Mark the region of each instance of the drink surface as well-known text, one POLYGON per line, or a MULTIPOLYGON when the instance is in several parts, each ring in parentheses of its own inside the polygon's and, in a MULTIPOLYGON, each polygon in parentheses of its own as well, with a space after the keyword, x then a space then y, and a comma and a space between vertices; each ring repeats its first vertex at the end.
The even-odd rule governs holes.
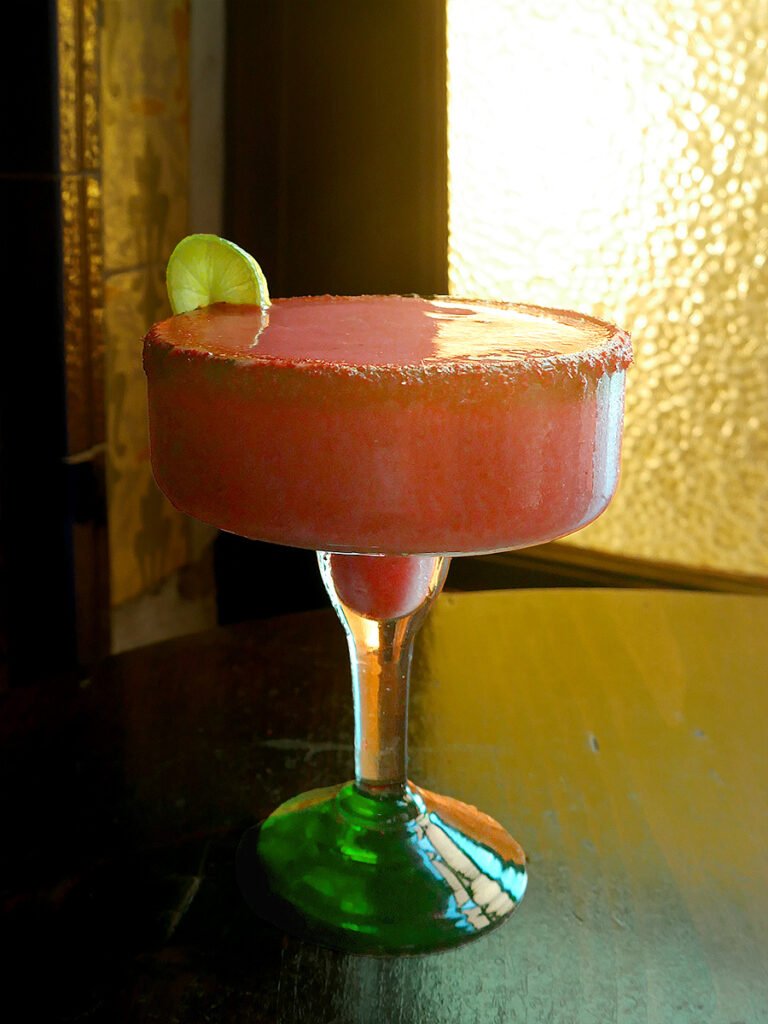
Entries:
POLYGON ((626 369, 631 357, 628 338, 614 326, 573 313, 499 303, 389 296, 277 299, 269 309, 221 304, 178 316, 154 326, 145 339, 145 365, 148 377, 152 459, 156 480, 177 508, 228 531, 273 542, 327 550, 393 554, 434 553, 455 554, 508 549, 551 539, 579 528, 602 511, 616 487, 626 369))
POLYGON ((393 296, 327 297, 277 300, 264 312, 255 307, 220 304, 173 318, 164 325, 162 338, 175 347, 217 355, 276 361, 317 361, 353 367, 426 367, 478 361, 524 366, 542 359, 567 356, 596 357, 617 338, 615 328, 594 319, 563 311, 540 315, 530 308, 490 302, 393 296))

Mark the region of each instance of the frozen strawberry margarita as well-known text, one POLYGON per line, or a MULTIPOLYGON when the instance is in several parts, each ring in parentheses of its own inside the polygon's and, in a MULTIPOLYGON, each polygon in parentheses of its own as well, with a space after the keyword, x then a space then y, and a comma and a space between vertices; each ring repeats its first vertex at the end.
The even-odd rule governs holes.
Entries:
POLYGON ((276 299, 269 308, 220 303, 172 317, 152 327, 145 339, 144 362, 148 378, 152 461, 157 482, 175 506, 198 519, 243 536, 288 545, 339 552, 403 554, 428 553, 461 554, 518 548, 573 532, 597 516, 609 502, 617 481, 624 398, 624 372, 632 358, 628 336, 614 326, 579 314, 519 305, 454 299, 389 296, 323 297, 276 299))

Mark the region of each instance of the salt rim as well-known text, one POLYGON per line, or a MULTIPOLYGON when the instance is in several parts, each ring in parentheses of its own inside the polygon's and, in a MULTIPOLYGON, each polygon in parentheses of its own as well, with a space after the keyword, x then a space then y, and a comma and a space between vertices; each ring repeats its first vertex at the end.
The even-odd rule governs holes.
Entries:
MULTIPOLYGON (((553 377, 575 379, 626 370, 633 362, 630 334, 617 326, 583 313, 531 304, 443 295, 422 296, 412 295, 393 295, 384 297, 422 299, 479 305, 569 321, 574 325, 591 324, 610 332, 604 341, 579 351, 543 355, 534 352, 511 360, 486 356, 476 359, 426 359, 414 364, 370 363, 355 364, 334 360, 264 355, 257 352, 235 353, 211 352, 193 345, 188 346, 162 337, 162 329, 169 323, 182 317, 193 317, 198 310, 182 314, 154 324, 144 338, 144 366, 151 349, 190 361, 201 361, 245 369, 271 369, 297 372, 308 375, 329 375, 375 381, 397 381, 416 384, 458 376, 492 376, 497 380, 513 382, 524 378, 540 380, 553 377)), ((383 298, 370 295, 351 296, 320 295, 291 297, 291 301, 316 302, 343 302, 349 299, 383 298)))

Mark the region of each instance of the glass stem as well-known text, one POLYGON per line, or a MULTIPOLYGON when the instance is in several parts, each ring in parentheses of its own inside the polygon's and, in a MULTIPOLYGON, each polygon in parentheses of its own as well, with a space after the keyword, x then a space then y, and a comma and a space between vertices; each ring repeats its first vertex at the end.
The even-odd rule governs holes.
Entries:
POLYGON ((403 792, 407 778, 408 693, 414 637, 444 582, 451 559, 441 556, 344 555, 319 552, 318 557, 322 578, 347 635, 352 675, 355 727, 355 779, 358 790, 374 796, 393 796, 403 792))

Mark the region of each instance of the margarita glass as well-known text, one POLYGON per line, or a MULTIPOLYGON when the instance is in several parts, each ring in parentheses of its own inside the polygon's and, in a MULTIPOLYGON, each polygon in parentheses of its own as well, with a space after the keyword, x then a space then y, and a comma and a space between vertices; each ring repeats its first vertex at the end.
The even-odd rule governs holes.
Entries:
POLYGON ((470 805, 422 789, 407 779, 407 714, 409 671, 414 636, 442 587, 451 556, 514 549, 560 537, 585 525, 607 507, 618 477, 626 368, 632 358, 628 336, 609 324, 574 313, 504 303, 394 296, 322 297, 277 300, 269 307, 215 304, 154 325, 145 340, 153 469, 159 485, 179 510, 245 537, 317 550, 322 578, 348 637, 355 719, 354 781, 294 797, 244 837, 237 857, 242 890, 255 910, 279 924, 342 950, 364 953, 418 953, 459 945, 507 919, 520 901, 527 883, 524 852, 500 824, 470 805))

